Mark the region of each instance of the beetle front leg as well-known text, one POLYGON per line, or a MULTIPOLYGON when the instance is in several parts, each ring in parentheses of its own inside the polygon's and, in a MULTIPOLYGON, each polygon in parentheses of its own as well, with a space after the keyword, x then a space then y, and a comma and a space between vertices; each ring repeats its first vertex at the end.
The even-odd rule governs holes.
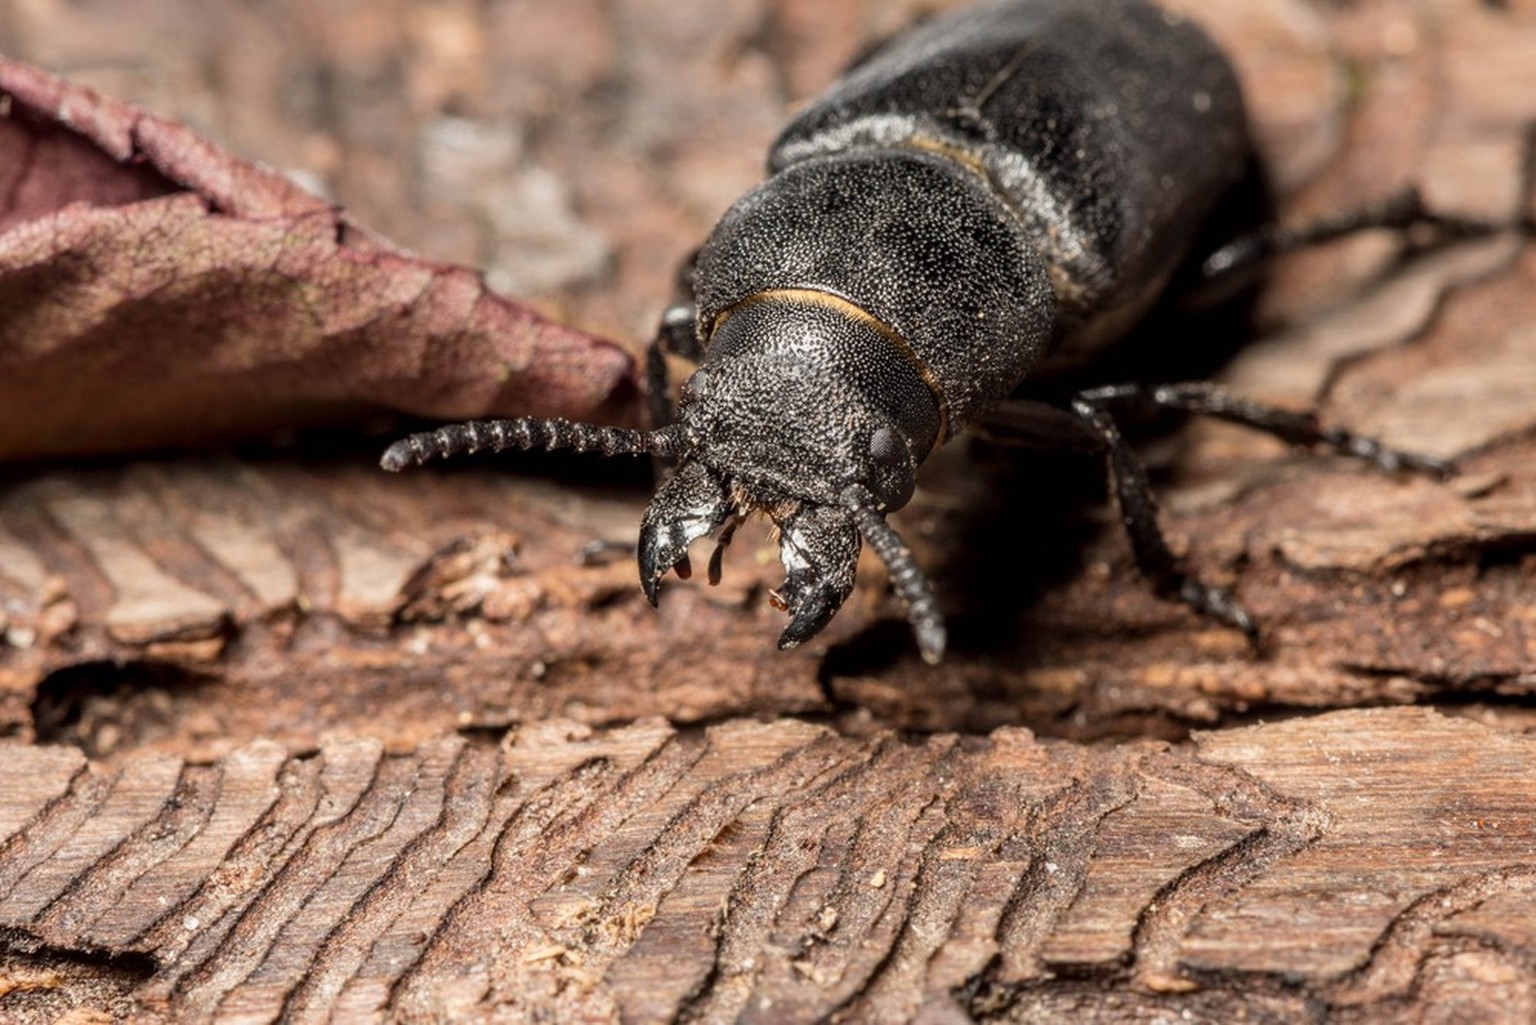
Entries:
POLYGON ((672 422, 674 412, 670 394, 670 377, 666 361, 666 355, 677 355, 697 363, 700 355, 696 332, 698 314, 696 305, 691 301, 677 301, 664 311, 656 333, 646 351, 646 374, 647 410, 653 430, 672 422))
POLYGON ((1104 448, 1113 494, 1137 564, 1160 595, 1180 600, 1202 614, 1241 631, 1256 646, 1259 639, 1255 621, 1227 590, 1204 582, 1185 572, 1167 543, 1159 525, 1157 505, 1141 461, 1125 441, 1108 407, 1117 396, 1114 389, 1098 389, 1077 394, 1071 402, 1071 409, 1104 448))
POLYGON ((670 377, 666 361, 666 355, 679 356, 697 365, 703 355, 698 336, 698 308, 693 299, 698 253, 696 248, 681 264, 676 273, 674 294, 677 298, 663 311, 657 330, 646 350, 646 376, 647 410, 653 430, 672 422, 674 412, 670 395, 670 377))

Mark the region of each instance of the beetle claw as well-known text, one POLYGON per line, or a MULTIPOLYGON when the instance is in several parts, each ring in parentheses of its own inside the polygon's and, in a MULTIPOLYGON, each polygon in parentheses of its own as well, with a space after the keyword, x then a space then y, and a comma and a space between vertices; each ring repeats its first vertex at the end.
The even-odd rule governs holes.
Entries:
POLYGON ((638 558, 641 586, 648 600, 654 606, 658 603, 660 579, 676 566, 683 576, 692 571, 687 552, 693 541, 712 532, 722 524, 731 511, 725 482, 719 474, 695 460, 685 460, 674 475, 657 493, 642 522, 638 547, 638 558))
POLYGON ((778 639, 777 645, 782 650, 792 649, 819 633, 832 618, 841 605, 844 597, 831 588, 820 588, 802 598, 796 605, 785 601, 786 608, 791 614, 791 620, 778 639))
POLYGON ((777 594, 780 604, 792 617, 778 640, 780 649, 793 648, 819 633, 838 611, 853 587, 860 544, 858 532, 848 514, 837 507, 807 504, 781 521, 781 559, 787 571, 786 581, 777 594))

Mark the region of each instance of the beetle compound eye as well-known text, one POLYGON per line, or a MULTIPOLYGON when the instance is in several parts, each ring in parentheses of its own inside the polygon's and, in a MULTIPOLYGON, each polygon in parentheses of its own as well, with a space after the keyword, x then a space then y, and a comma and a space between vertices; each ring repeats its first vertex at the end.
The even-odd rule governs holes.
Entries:
POLYGON ((880 509, 889 510, 902 507, 911 499, 916 483, 913 463, 907 443, 897 431, 888 427, 879 427, 871 434, 868 447, 869 459, 862 483, 876 499, 880 509))
POLYGON ((908 454, 905 445, 895 431, 887 427, 880 427, 873 432, 870 439, 870 455, 876 462, 888 467, 905 467, 908 462, 908 454))

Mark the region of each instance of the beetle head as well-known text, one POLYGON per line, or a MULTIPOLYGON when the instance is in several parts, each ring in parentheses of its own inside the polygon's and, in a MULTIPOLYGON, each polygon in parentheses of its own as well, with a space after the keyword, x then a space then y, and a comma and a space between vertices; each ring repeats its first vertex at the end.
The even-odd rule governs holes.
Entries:
POLYGON ((942 629, 926 583, 905 548, 884 521, 884 514, 905 505, 914 491, 917 468, 938 434, 938 415, 932 394, 876 327, 853 321, 832 303, 760 303, 732 312, 711 340, 709 360, 684 384, 678 426, 690 440, 690 449, 651 504, 642 524, 639 555, 642 587, 655 604, 660 580, 673 567, 684 577, 692 572, 686 551, 694 541, 720 530, 720 541, 710 565, 710 581, 718 580, 721 550, 742 518, 761 512, 777 531, 786 577, 773 602, 791 615, 779 647, 794 647, 821 631, 853 588, 861 535, 887 563, 909 606, 926 618, 913 620, 925 658, 936 660, 943 647, 942 629))
POLYGON ((930 587, 884 515, 911 499, 918 465, 938 436, 940 418, 933 394, 877 326, 852 320, 833 303, 799 302, 775 309, 744 308, 727 319, 718 318, 707 361, 685 384, 678 422, 649 432, 533 418, 459 423, 407 437, 390 446, 380 462, 390 470, 480 450, 571 448, 609 455, 650 455, 679 459, 676 471, 658 490, 642 522, 638 556, 642 588, 653 605, 666 572, 691 573, 687 549, 702 537, 720 532, 708 576, 718 582, 723 548, 739 523, 754 512, 766 515, 778 533, 786 578, 774 601, 791 616, 779 646, 794 647, 821 631, 852 591, 861 542, 868 542, 890 570, 891 580, 905 602, 924 658, 936 663, 944 647, 944 630, 930 587))

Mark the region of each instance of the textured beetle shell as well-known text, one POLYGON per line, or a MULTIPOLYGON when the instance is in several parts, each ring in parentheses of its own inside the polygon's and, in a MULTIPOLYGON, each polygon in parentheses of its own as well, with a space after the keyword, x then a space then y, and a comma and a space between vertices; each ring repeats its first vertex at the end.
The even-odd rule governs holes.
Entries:
POLYGON ((710 352, 712 360, 729 365, 728 373, 701 366, 684 388, 693 412, 691 422, 708 435, 711 443, 696 456, 740 481, 766 487, 770 492, 833 505, 849 479, 804 473, 806 466, 817 466, 817 450, 844 449, 844 464, 866 471, 861 481, 894 505, 902 505, 910 494, 886 495, 880 486, 878 461, 870 462, 866 441, 880 426, 894 427, 905 444, 907 472, 911 477, 938 439, 940 424, 932 395, 906 362, 893 356, 890 342, 869 326, 831 309, 804 304, 758 303, 738 309, 710 352))
MULTIPOLYGON (((737 203, 725 216, 700 255, 696 287, 702 323, 756 291, 801 287, 842 296, 896 331, 938 379, 951 424, 968 422, 983 406, 1006 396, 1016 382, 1015 368, 1033 363, 1048 343, 1054 302, 1044 263, 1023 226, 978 179, 954 171, 949 160, 919 150, 858 151, 808 160, 783 170, 737 203)), ((900 364, 903 355, 888 348, 883 358, 900 364)))
POLYGON ((810 105, 783 131, 770 156, 770 178, 729 212, 701 253, 697 282, 702 332, 719 312, 764 288, 805 287, 842 295, 900 332, 939 380, 953 433, 1012 391, 1047 355, 1085 357, 1154 302, 1199 229, 1247 167, 1249 143, 1238 83, 1222 55, 1196 27, 1140 0, 1008 0, 936 20, 880 48, 810 105))

